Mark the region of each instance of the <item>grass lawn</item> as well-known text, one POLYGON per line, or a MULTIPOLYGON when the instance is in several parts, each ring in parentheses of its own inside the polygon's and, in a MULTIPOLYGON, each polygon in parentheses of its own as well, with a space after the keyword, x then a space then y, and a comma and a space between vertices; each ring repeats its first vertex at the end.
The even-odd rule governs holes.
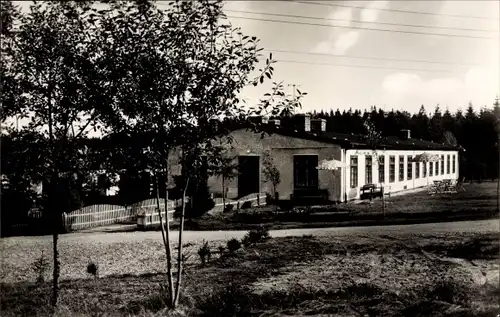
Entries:
MULTIPOLYGON (((274 206, 268 206, 226 213, 214 216, 206 215, 200 219, 186 222, 186 230, 233 230, 251 229, 253 225, 265 224, 271 229, 309 227, 372 225, 377 225, 385 223, 401 224, 409 222, 444 221, 448 219, 466 220, 489 218, 496 211, 496 182, 485 182, 483 183, 465 184, 466 191, 453 194, 445 194, 429 195, 426 190, 385 198, 385 211, 381 199, 369 201, 323 206, 315 206, 304 208, 303 214, 287 210, 274 212, 274 206)), ((173 221, 174 229, 178 221, 173 221)), ((156 227, 151 230, 160 230, 156 227)))
MULTIPOLYGON (((463 316, 496 316, 500 311, 499 264, 499 247, 498 232, 421 235, 405 234, 333 237, 314 237, 308 236, 271 239, 240 250, 230 256, 214 255, 207 265, 201 265, 197 253, 197 245, 186 246, 190 254, 184 279, 185 284, 182 308, 186 316, 463 316)), ((81 239, 61 243, 62 278, 59 316, 151 316, 165 306, 160 291, 160 284, 165 284, 165 257, 158 241, 101 242, 81 239), (86 276, 86 266, 90 258, 99 264, 100 278, 86 276)), ((26 255, 35 259, 43 248, 50 257, 50 246, 48 242, 35 248, 32 243, 3 246, 4 265, 16 262, 16 270, 2 270, 1 316, 47 316, 47 306, 50 296, 50 283, 34 286, 35 275, 30 271, 26 255)), ((226 241, 210 243, 214 249, 226 241)))

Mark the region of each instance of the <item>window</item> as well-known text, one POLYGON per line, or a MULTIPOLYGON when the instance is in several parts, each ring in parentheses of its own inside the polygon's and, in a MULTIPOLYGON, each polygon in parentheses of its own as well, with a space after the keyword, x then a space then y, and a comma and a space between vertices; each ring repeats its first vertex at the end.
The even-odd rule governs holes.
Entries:
POLYGON ((384 156, 380 156, 379 158, 378 173, 379 179, 379 183, 384 183, 385 181, 385 158, 384 156))
POLYGON ((371 184, 372 182, 372 156, 368 156, 370 155, 366 156, 365 165, 365 184, 371 184))
POLYGON ((434 162, 435 166, 435 168, 434 172, 436 176, 439 175, 439 161, 435 161, 437 162, 434 162))
POLYGON ((391 183, 395 181, 395 156, 390 156, 389 159, 390 163, 389 172, 389 182, 391 182, 391 183))
POLYGON ((423 176, 424 178, 427 177, 427 166, 428 166, 427 162, 423 162, 423 176))
POLYGON ((358 185, 358 157, 356 156, 351 156, 350 161, 350 187, 352 188, 356 188, 358 185))
POLYGON ((404 156, 399 156, 399 181, 404 181, 404 156))
POLYGON ((433 176, 434 167, 434 163, 436 162, 429 162, 429 176, 433 177, 431 176, 433 176))
POLYGON ((452 173, 455 173, 456 171, 456 155, 452 155, 452 160, 453 158, 452 165, 452 173))
POLYGON ((415 179, 419 179, 420 177, 420 170, 421 164, 420 162, 416 162, 415 165, 415 179))
POLYGON ((444 175, 445 173, 445 155, 442 155, 441 158, 441 175, 444 175))
POLYGON ((318 184, 318 172, 317 168, 318 164, 318 155, 295 155, 294 158, 294 184, 296 188, 317 188, 318 184))
POLYGON ((447 155, 446 163, 447 165, 446 171, 447 169, 447 174, 450 174, 450 162, 451 164, 450 159, 450 155, 447 155))
POLYGON ((410 180, 413 178, 413 163, 410 161, 412 160, 411 156, 407 156, 407 179, 410 180))

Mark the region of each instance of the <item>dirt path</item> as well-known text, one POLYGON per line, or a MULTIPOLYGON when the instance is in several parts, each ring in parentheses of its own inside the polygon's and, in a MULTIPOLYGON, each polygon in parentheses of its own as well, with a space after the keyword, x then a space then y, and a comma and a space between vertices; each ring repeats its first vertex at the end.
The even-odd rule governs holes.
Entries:
MULTIPOLYGON (((387 226, 354 227, 336 228, 320 228, 316 229, 312 228, 298 229, 272 230, 270 232, 273 237, 279 237, 309 235, 320 236, 337 236, 354 235, 405 234, 445 233, 466 232, 500 232, 500 223, 498 219, 490 220, 453 222, 387 226)), ((86 233, 77 233, 67 234, 60 236, 60 240, 65 241, 78 240, 83 241, 88 240, 109 243, 129 241, 154 240, 161 240, 161 236, 160 232, 152 231, 146 232, 131 232, 109 233, 98 232, 86 233)), ((233 237, 237 238, 241 238, 245 235, 247 231, 184 231, 184 241, 186 242, 226 240, 233 237)), ((51 240, 51 236, 43 236, 41 237, 17 237, 3 238, 2 241, 10 243, 17 240, 35 240, 40 241, 47 240, 51 240)), ((175 231, 170 234, 173 239, 177 240, 178 232, 175 231)))

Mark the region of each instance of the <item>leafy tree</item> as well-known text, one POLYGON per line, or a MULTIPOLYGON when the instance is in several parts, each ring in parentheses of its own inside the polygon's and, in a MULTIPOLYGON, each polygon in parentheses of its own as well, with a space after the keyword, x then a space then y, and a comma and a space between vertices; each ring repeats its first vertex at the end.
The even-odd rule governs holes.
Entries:
MULTIPOLYGON (((225 212, 226 208, 227 184, 227 182, 235 178, 238 174, 237 165, 234 161, 234 157, 229 156, 223 153, 212 157, 214 158, 211 163, 211 174, 218 176, 221 180, 222 193, 223 209, 225 212)), ((227 151, 221 150, 225 152, 227 151)))
MULTIPOLYGON (((113 61, 104 68, 113 76, 111 86, 116 87, 117 95, 112 102, 115 115, 107 118, 115 134, 123 134, 133 138, 141 136, 142 146, 135 159, 152 171, 157 181, 162 173, 168 181, 168 159, 174 151, 178 151, 182 168, 182 210, 180 219, 179 244, 176 279, 174 284, 168 220, 162 228, 162 234, 167 260, 168 290, 168 306, 175 309, 178 305, 182 281, 182 241, 184 221, 186 213, 186 195, 191 183, 198 183, 204 177, 200 171, 206 170, 206 158, 219 155, 212 141, 222 133, 212 128, 211 120, 222 116, 239 120, 249 113, 242 108, 237 94, 247 85, 257 85, 272 76, 274 63, 271 54, 254 79, 249 77, 260 57, 256 38, 243 35, 239 29, 233 28, 224 21, 221 1, 172 2, 159 9, 152 1, 112 3, 102 16, 99 23, 102 27, 104 55, 113 61)), ((301 95, 293 101, 283 99, 283 89, 280 87, 264 97, 258 108, 252 109, 252 113, 278 113, 283 110, 292 109, 296 106, 301 95)))
MULTIPOLYGON (((269 151, 266 151, 263 156, 263 167, 264 167, 263 171, 264 181, 267 183, 271 183, 273 190, 273 195, 274 199, 276 199, 277 193, 277 186, 280 184, 281 180, 280 174, 279 170, 274 163, 273 157, 270 155, 269 151)), ((277 208, 277 204, 275 204, 275 211, 277 208)))
POLYGON ((78 140, 84 137, 90 128, 98 128, 97 121, 106 108, 107 103, 105 91, 106 85, 101 72, 102 60, 96 48, 96 37, 95 26, 90 17, 92 10, 89 2, 49 2, 43 4, 36 2, 30 6, 29 12, 12 15, 14 31, 5 33, 2 29, 3 63, 3 76, 8 79, 3 89, 5 93, 2 97, 3 109, 1 118, 3 122, 12 117, 30 118, 29 124, 24 128, 32 133, 40 133, 47 142, 45 147, 48 153, 46 157, 47 163, 39 166, 39 173, 43 174, 48 186, 43 215, 51 219, 53 234, 53 247, 54 255, 52 304, 57 306, 59 269, 57 241, 61 215, 67 206, 61 202, 61 190, 67 187, 68 177, 74 173, 81 163, 78 159, 77 148, 78 140))

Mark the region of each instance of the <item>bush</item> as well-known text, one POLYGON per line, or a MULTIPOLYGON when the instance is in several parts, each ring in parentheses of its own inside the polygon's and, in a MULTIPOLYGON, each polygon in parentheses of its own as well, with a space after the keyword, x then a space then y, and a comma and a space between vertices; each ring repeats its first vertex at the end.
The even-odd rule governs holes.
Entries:
POLYGON ((198 250, 198 254, 200 258, 202 265, 204 265, 210 261, 211 256, 211 252, 210 247, 208 241, 206 241, 204 240, 203 244, 198 250))
POLYGON ((91 261, 91 262, 88 263, 87 268, 87 273, 95 277, 96 279, 98 276, 98 269, 99 269, 98 265, 91 261))
POLYGON ((220 257, 222 257, 224 254, 226 248, 225 247, 221 245, 221 246, 218 247, 220 257))
POLYGON ((234 238, 233 238, 227 241, 227 248, 229 251, 229 252, 233 253, 240 249, 242 245, 240 241, 238 239, 234 238))
POLYGON ((204 301, 200 304, 201 316, 250 316, 252 305, 251 307, 250 295, 247 291, 242 289, 241 285, 234 283, 236 284, 231 284, 220 291, 212 294, 204 301))
POLYGON ((263 226, 260 226, 256 229, 250 230, 244 237, 242 241, 243 245, 246 247, 250 246, 250 245, 266 241, 270 238, 270 235, 268 229, 263 226))
POLYGON ((224 209, 224 213, 229 212, 231 212, 234 208, 235 207, 231 204, 227 204, 229 205, 226 205, 224 209))
POLYGON ((240 209, 248 209, 252 207, 251 201, 246 201, 241 205, 240 209))
POLYGON ((445 302, 452 304, 462 305, 466 305, 470 303, 471 299, 471 291, 467 286, 462 283, 456 281, 450 280, 441 280, 434 285, 427 293, 425 297, 431 300, 437 300, 445 302))
POLYGON ((32 263, 32 269, 36 275, 37 276, 36 281, 37 284, 40 284, 44 282, 46 273, 49 270, 50 264, 46 257, 45 258, 44 254, 42 250, 41 256, 36 260, 32 263))

